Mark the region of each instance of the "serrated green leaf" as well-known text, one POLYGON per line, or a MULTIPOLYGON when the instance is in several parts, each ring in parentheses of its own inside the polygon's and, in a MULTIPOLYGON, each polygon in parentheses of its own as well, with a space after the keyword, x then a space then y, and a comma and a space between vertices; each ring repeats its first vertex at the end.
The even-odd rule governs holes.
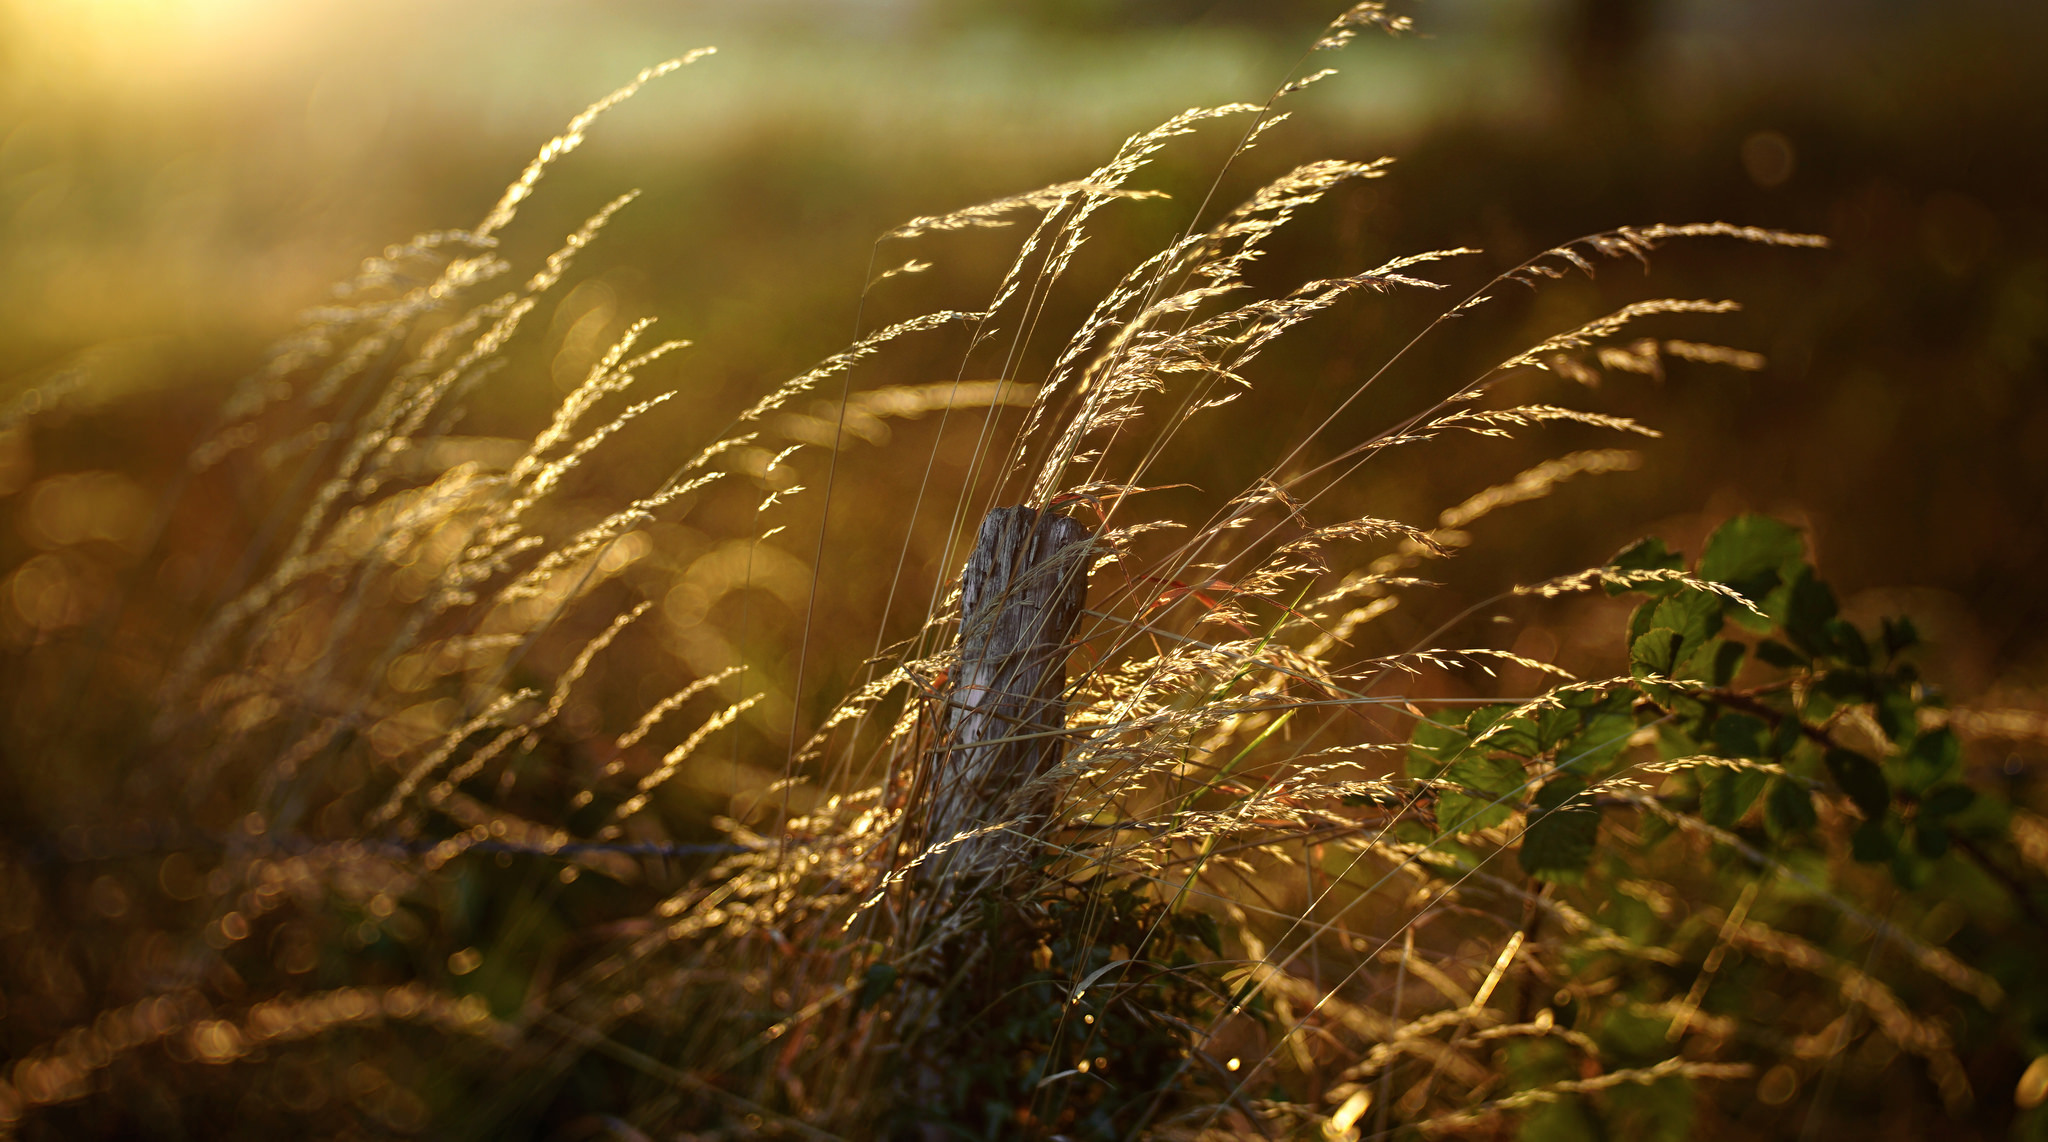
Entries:
POLYGON ((1685 668, 1689 676, 1723 687, 1729 685, 1739 671, 1747 650, 1743 643, 1714 637, 1693 653, 1685 668))
POLYGON ((1527 775, 1520 762, 1513 756, 1474 752, 1460 757, 1445 770, 1443 777, 1449 781, 1473 791, 1499 796, 1517 793, 1526 785, 1527 775))
POLYGON ((1576 690, 1557 695, 1559 701, 1567 708, 1580 711, 1588 715, 1607 713, 1628 713, 1633 707, 1636 695, 1624 686, 1609 690, 1576 690))
POLYGON ((1626 748, 1637 727, 1633 715, 1626 712, 1600 712, 1587 717, 1579 735, 1559 747, 1555 755, 1558 767, 1587 780, 1607 776, 1613 764, 1626 748))
POLYGON ((1464 728, 1465 715, 1464 711, 1438 711, 1418 720, 1412 732, 1408 756, 1407 771, 1410 776, 1420 778, 1434 777, 1452 760, 1468 746, 1470 740, 1464 728))
POLYGON ((1746 816, 1772 777, 1768 773, 1750 770, 1733 771, 1702 766, 1694 770, 1701 787, 1701 817, 1710 823, 1723 828, 1733 828, 1746 816))
MULTIPOLYGON (((1700 577, 1733 587, 1774 620, 1782 616, 1783 597, 1779 590, 1803 562, 1805 546, 1800 532, 1789 525, 1766 516, 1747 514, 1728 519, 1709 537, 1696 571, 1700 577)), ((1770 621, 1736 608, 1735 621, 1759 633, 1770 628, 1770 621)))
POLYGON ((1656 725, 1658 758, 1667 761, 1696 754, 1702 752, 1702 735, 1690 731, 1699 727, 1682 728, 1667 721, 1656 725))
MULTIPOLYGON (((1660 538, 1650 537, 1639 540, 1625 548, 1612 559, 1608 566, 1619 571, 1674 570, 1683 569, 1683 556, 1669 550, 1660 538)), ((1646 583, 1631 588, 1610 584, 1605 589, 1609 595, 1618 595, 1630 591, 1653 596, 1665 595, 1681 588, 1678 583, 1646 583)))
POLYGON ((1740 712, 1724 712, 1715 720, 1712 732, 1715 751, 1724 757, 1756 759, 1767 755, 1768 724, 1760 718, 1740 712))
MULTIPOLYGON (((1469 746, 1474 732, 1470 728, 1459 730, 1458 742, 1461 751, 1441 771, 1441 778, 1457 786, 1442 793, 1437 803, 1438 836, 1447 837, 1492 827, 1506 821, 1527 778, 1518 759, 1486 749, 1474 752, 1469 746)), ((1471 712, 1470 721, 1483 731, 1512 707, 1494 706, 1471 712)), ((1518 731, 1506 731, 1502 738, 1518 731)))
POLYGON ((1694 653, 1721 630, 1723 623, 1723 597, 1708 591, 1688 589, 1658 602, 1650 621, 1650 628, 1667 627, 1681 634, 1681 642, 1677 657, 1681 661, 1694 653))
POLYGON ((1553 749, 1574 736, 1581 728, 1583 716, 1580 710, 1569 707, 1542 709, 1535 717, 1537 742, 1539 752, 1553 749))
POLYGON ((1456 791, 1446 791, 1438 799, 1437 808, 1438 836, 1447 838, 1487 829, 1503 823, 1513 811, 1513 804, 1508 800, 1483 794, 1472 794, 1456 791))
POLYGON ((1466 725, 1468 739, 1485 751, 1505 751, 1527 756, 1540 752, 1538 727, 1532 719, 1526 716, 1509 719, 1508 715, 1519 707, 1501 704, 1478 707, 1470 712, 1466 725))
POLYGON ((1434 834, 1423 822, 1412 820, 1402 820, 1393 827, 1392 834, 1395 840, 1408 844, 1429 844, 1434 838, 1434 834))
POLYGON ((1837 650, 1827 628, 1827 621, 1836 617, 1838 609, 1832 590, 1815 578, 1811 568, 1802 565, 1791 582, 1786 602, 1783 627, 1796 646, 1810 655, 1820 657, 1833 655, 1837 650))
POLYGON ((1630 653, 1632 672, 1637 677, 1659 676, 1670 677, 1675 672, 1677 653, 1683 638, 1678 631, 1662 627, 1653 627, 1631 643, 1630 653))
POLYGON ((1574 881, 1582 877, 1596 847, 1600 820, 1598 812, 1580 796, 1588 789, 1585 782, 1568 774, 1555 777, 1537 791, 1529 825, 1522 838, 1519 859, 1524 870, 1543 879, 1574 881))
POLYGON ((1659 600, 1653 599, 1639 604, 1631 613, 1626 638, 1630 646, 1650 629, 1652 618, 1659 600))
MULTIPOLYGON (((1708 539, 1699 562, 1699 573, 1702 577, 1741 589, 1745 581, 1757 578, 1804 558, 1804 540, 1797 528, 1770 517, 1756 514, 1745 514, 1730 518, 1719 526, 1708 539)), ((1752 595, 1753 601, 1760 600, 1761 595, 1752 595)))

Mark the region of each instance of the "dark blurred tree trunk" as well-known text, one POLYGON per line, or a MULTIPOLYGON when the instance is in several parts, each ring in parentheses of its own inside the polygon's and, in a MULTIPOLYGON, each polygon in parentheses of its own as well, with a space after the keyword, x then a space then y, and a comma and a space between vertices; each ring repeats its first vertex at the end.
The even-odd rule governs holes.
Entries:
POLYGON ((1570 71, 1570 114, 1579 119, 1589 115, 1599 120, 1633 119, 1640 110, 1646 55, 1658 22, 1660 0, 1572 0, 1563 16, 1564 54, 1570 71))

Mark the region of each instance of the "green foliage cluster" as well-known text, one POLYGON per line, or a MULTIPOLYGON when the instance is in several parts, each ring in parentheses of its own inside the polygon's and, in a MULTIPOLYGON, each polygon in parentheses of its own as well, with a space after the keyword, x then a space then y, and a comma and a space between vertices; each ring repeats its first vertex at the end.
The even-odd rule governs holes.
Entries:
MULTIPOLYGON (((1968 774, 1940 692, 1918 675, 1913 623, 1889 618, 1868 634, 1843 618, 1793 526, 1753 514, 1725 522, 1692 565, 1656 538, 1629 546, 1597 573, 1610 594, 1641 600, 1619 635, 1629 674, 1560 686, 1536 698, 1419 717, 1407 746, 1408 796, 1354 795, 1352 808, 1406 810, 1367 849, 1407 855, 1444 899, 1476 919, 1491 895, 1522 903, 1523 918, 1494 972, 1505 1013, 1488 1023, 1484 996, 1463 1013, 1475 1030, 1459 1046, 1498 1036, 1485 1095, 1448 1114, 1423 1102, 1380 1110, 1380 1127, 1553 1140, 1590 1138, 1681 1139, 1746 1129, 1775 1134, 1871 1127, 1889 1084, 1966 1119, 1975 1099, 1999 1100, 2048 1031, 2048 994, 2026 949, 2048 934, 2039 919, 2048 888, 2022 857, 2011 833, 2011 798, 1968 774), (1501 871, 1511 850, 1521 877, 1501 871)), ((1126 1137, 1170 1125, 1174 1107, 1261 1096, 1267 1109, 1312 1107, 1331 1072, 1273 1066, 1242 1082, 1216 1035, 1233 1020, 1259 1042, 1280 1043, 1316 1019, 1275 991, 1246 928, 1136 879, 1072 884, 1053 876, 1024 900, 981 899, 953 954, 867 967, 854 1007, 930 1021, 896 1075, 892 1137, 1126 1137)), ((1397 1044, 1453 1011, 1414 1018, 1382 990, 1397 1044)), ((1350 1072, 1429 1089, 1398 1057, 1350 1072)), ((1363 1137, 1356 1115, 1296 1120, 1331 1136, 1363 1137)), ((2017 1120, 2021 1137, 2039 1134, 2038 1109, 2017 1120)), ((1337 1089, 1385 1095, 1385 1081, 1337 1089)))
MULTIPOLYGON (((1521 1007, 1591 1036, 1605 1065, 1651 1064, 1681 1039, 1734 1037, 1781 1104, 1806 1083, 1840 1084, 1841 1045, 1867 1027, 1926 1064, 1921 1078, 1954 1113, 1968 1107, 1972 1090, 2010 1090, 2012 1060, 1995 1061, 1994 1042, 2048 1043, 2048 998, 2033 954, 2043 937, 2044 882, 2023 860, 2010 830, 2014 805, 1996 789, 1966 782, 1962 751, 1939 694, 1912 663, 1918 636, 1910 619, 1886 619, 1870 633, 1842 618, 1833 591, 1817 577, 1798 529, 1752 514, 1725 522, 1692 567, 1656 538, 1630 545, 1606 568, 1608 593, 1641 598, 1626 627, 1629 677, 1564 686, 1532 702, 1436 714, 1416 724, 1407 769, 1434 792, 1434 823, 1401 826, 1439 877, 1458 884, 1511 846, 1530 882, 1530 935, 1546 920, 1562 926, 1556 995, 1523 999, 1521 1007), (1814 976, 1839 988, 1839 1004, 1816 999, 1814 976), (1947 940, 1943 948, 1912 934, 1932 928, 1947 940)), ((1693 1091, 1676 1075, 1577 1099, 1546 1098, 1523 1125, 1527 1138, 1628 1137, 1691 1137, 1693 1091)), ((1544 1038, 1505 1053, 1512 1086, 1569 1090, 1572 1048, 1544 1038)), ((1800 1112, 1838 1123, 1819 1102, 1802 1102, 1800 1112)), ((1876 1083, 1886 1068, 1861 1065, 1861 1082, 1876 1083)))

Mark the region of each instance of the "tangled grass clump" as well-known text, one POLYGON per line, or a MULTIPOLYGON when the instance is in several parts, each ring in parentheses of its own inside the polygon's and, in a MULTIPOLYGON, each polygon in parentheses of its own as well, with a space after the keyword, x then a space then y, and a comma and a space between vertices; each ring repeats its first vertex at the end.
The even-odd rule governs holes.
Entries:
MULTIPOLYGON (((535 269, 515 272, 498 239, 601 112, 697 53, 657 66, 571 120, 475 229, 429 233, 376 257, 227 404, 144 547, 161 554, 221 482, 264 490, 208 605, 180 623, 150 610, 145 573, 125 606, 59 552, 14 568, 15 639, 50 707, 41 741, 112 749, 105 804, 73 810, 55 864, 14 841, 0 855, 7 1014, 0 1133, 169 1132, 674 1137, 1271 1137, 1308 1135, 1735 1136, 1870 1123, 1875 1088, 1906 1072, 1954 1120, 1983 1125, 2018 1074, 2042 1033, 2043 997, 2012 949, 2041 935, 2043 820, 1966 774, 1956 716, 1914 671, 1909 624, 1866 633, 1841 618, 1796 529, 1758 516, 1728 520, 1691 564, 1652 540, 1582 572, 1499 590, 1417 641, 1385 624, 1491 513, 1643 460, 1618 447, 1570 451, 1414 523, 1349 510, 1381 458, 1460 433, 1499 438, 1560 424, 1654 439, 1637 420, 1509 392, 1704 365, 1759 369, 1754 354, 1649 330, 1735 309, 1733 301, 1650 298, 1572 325, 1360 438, 1346 415, 1407 350, 1339 392, 1289 392, 1315 426, 1268 449, 1262 474, 1224 495, 1183 486, 1191 434, 1222 417, 1259 423, 1260 355, 1283 333, 1366 295, 1444 289, 1426 275, 1473 250, 1440 249, 1268 294, 1248 278, 1274 236, 1339 187, 1385 176, 1387 161, 1302 163, 1138 261, 1051 352, 1037 340, 1103 209, 1156 196, 1131 183, 1176 137, 1242 119, 1219 189, 1315 72, 1255 104, 1192 109, 1142 133, 1085 177, 898 227, 885 240, 1028 222, 987 303, 896 320, 725 418, 696 402, 670 474, 624 506, 580 500, 574 478, 671 398, 632 391, 683 346, 634 323, 527 442, 463 433, 464 416, 518 351, 524 326, 631 195, 606 203, 535 269), (961 686, 959 564, 984 512, 1011 502, 1086 524, 1087 594, 1054 729, 1025 727, 1047 764, 958 828, 934 815, 961 686), (819 562, 789 511, 835 492, 895 504, 942 535, 926 582, 907 538, 886 595, 915 622, 861 619, 806 610, 793 656, 751 661, 735 596, 815 600, 819 562), (1638 597, 1606 677, 1587 678, 1469 632, 1471 616, 1623 595, 1638 597), (969 458, 947 488, 937 443, 898 488, 835 488, 840 452, 882 418, 930 415, 969 458), (958 380, 852 389, 852 377, 902 337, 960 337, 958 380), (651 661, 674 673, 653 703, 616 681, 651 661), (837 660, 859 661, 836 704, 806 691, 837 660), (1011 859, 949 866, 946 854, 989 836, 1011 859), (716 814, 677 789, 738 782, 716 814), (726 532, 665 552, 683 518, 726 532), (139 729, 127 739, 86 728, 107 711, 139 729)), ((1556 245, 1446 306, 1417 341, 1483 315, 1496 295, 1701 238, 1815 248, 1818 237, 1718 223, 1622 227, 1556 245)), ((1398 21, 1366 2, 1331 24, 1316 50, 1398 21)))

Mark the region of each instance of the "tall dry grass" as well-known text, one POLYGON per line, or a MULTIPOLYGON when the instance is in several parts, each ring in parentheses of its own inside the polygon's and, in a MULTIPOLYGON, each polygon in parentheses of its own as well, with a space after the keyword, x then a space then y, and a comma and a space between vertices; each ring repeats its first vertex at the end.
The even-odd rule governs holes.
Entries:
POLYGON ((1583 406, 1593 383, 1763 362, 1690 332, 1734 301, 1654 297, 1581 320, 1359 436, 1352 413, 1420 341, 1461 336, 1501 295, 1702 239, 1814 248, 1818 237, 1716 223, 1622 227, 1563 243, 1454 299, 1372 372, 1325 392, 1258 372, 1273 340, 1370 294, 1433 293, 1468 249, 1434 250, 1273 291, 1253 271, 1277 234, 1341 187, 1390 175, 1388 160, 1306 162, 1223 206, 1318 65, 1360 30, 1407 28, 1372 2, 1342 14, 1267 102, 1192 109, 1143 132, 1082 178, 900 226, 881 237, 865 310, 941 256, 947 231, 1011 226, 1021 240, 985 301, 890 321, 738 410, 690 394, 686 346, 636 321, 525 441, 463 431, 630 193, 605 204, 536 266, 515 268, 499 240, 606 109, 706 52, 652 67, 569 122, 472 229, 429 232, 370 259, 228 402, 137 549, 173 551, 203 489, 247 485, 249 509, 188 625, 149 616, 147 577, 98 589, 57 556, 9 579, 50 689, 45 742, 115 741, 119 759, 96 786, 121 803, 127 835, 80 809, 57 854, 5 854, 8 1021, 0 1132, 40 1137, 82 1132, 585 1137, 1356 1137, 1608 1129, 1642 1137, 1733 1133, 1740 1101, 1807 1099, 1828 1131, 1830 1084, 1869 1084, 1903 1051, 1958 1114, 1973 1089, 1951 1026, 1922 1013, 1928 991, 1995 1003, 1989 977, 1826 873, 1763 856, 1797 885, 1759 889, 1716 866, 1743 836, 1658 800, 1657 734, 1618 714, 1607 746, 1634 759, 1591 787, 1621 834, 1670 833, 1635 864, 1543 881, 1504 862, 1534 817, 1444 829, 1444 786, 1403 769, 1419 727, 1485 703, 1566 709, 1635 681, 1576 678, 1465 617, 1653 582, 1722 590, 1684 572, 1591 571, 1502 588, 1422 639, 1385 632, 1438 566, 1483 538, 1486 516, 1645 461, 1623 446, 1572 450, 1417 521, 1350 512, 1388 460, 1458 433, 1501 438, 1570 424, 1640 441, 1658 430, 1583 406), (959 565, 986 509, 1020 502, 1086 523, 1091 578, 1055 766, 963 834, 930 828, 931 773, 957 649, 959 565), (888 583, 881 614, 835 614, 816 605, 836 501, 930 523, 944 541, 862 569, 888 583), (1089 237, 1123 210, 1179 210, 1183 228, 1064 330, 1057 302, 1089 237), (673 469, 629 504, 591 504, 576 481, 668 403, 673 469), (1160 151, 1195 131, 1235 135, 1206 202, 1159 204, 1139 180, 1160 151), (891 487, 848 484, 841 457, 911 416, 966 452, 964 471, 905 449, 891 487), (1219 423, 1266 459, 1243 487, 1186 487, 1219 423), (933 872, 972 833, 1007 836, 1020 861, 941 888, 933 872), (953 379, 889 377, 892 342, 953 337, 953 379), (751 658, 748 626, 779 605, 799 616, 787 655, 751 658), (1740 971, 1739 994, 1783 1005, 1769 1027, 1710 999, 1715 975, 1740 971), (646 662, 680 662, 656 702, 639 702, 646 662), (683 377, 675 392, 645 393, 653 373, 683 377), (1263 433, 1283 409, 1307 431, 1263 433))

